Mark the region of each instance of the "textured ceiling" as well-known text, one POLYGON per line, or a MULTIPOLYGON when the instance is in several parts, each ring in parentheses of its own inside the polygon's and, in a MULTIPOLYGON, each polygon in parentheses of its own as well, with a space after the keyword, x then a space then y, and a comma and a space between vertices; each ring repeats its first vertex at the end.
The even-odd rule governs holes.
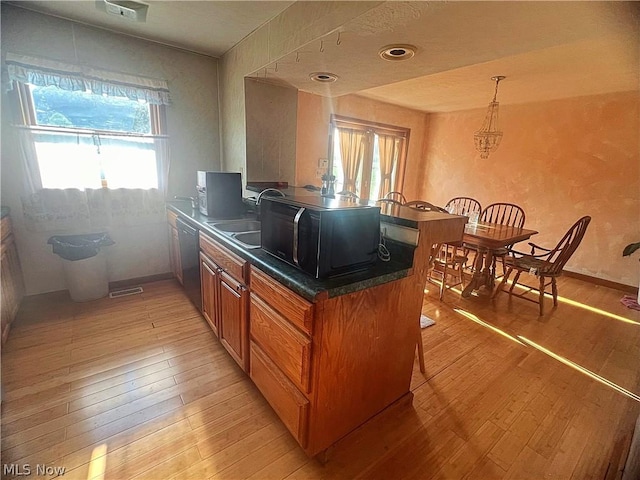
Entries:
POLYGON ((69 19, 196 52, 216 57, 220 57, 233 46, 260 26, 279 14, 294 2, 290 1, 247 0, 241 1, 194 1, 174 0, 168 1, 148 0, 141 3, 149 5, 146 23, 139 23, 106 13, 95 5, 101 1, 87 0, 64 1, 52 0, 21 0, 8 3, 21 7, 69 19))
MULTIPOLYGON (((500 85, 498 99, 502 104, 521 103, 621 91, 640 90, 640 2, 556 1, 512 2, 508 1, 408 2, 391 1, 383 3, 324 37, 303 46, 256 72, 254 76, 317 94, 332 97, 354 93, 378 100, 424 111, 449 111, 485 107, 493 95, 492 75, 504 75, 508 77, 500 85), (392 62, 381 59, 377 54, 383 46, 397 43, 414 45, 418 51, 412 59, 402 62, 392 62), (309 73, 327 71, 340 76, 334 84, 320 84, 310 80, 309 73)), ((126 21, 98 10, 95 1, 33 1, 8 3, 213 56, 219 56, 294 2, 252 1, 147 1, 150 6, 146 24, 126 21)))
POLYGON ((334 96, 355 93, 378 100, 425 111, 448 111, 485 107, 492 98, 494 86, 489 78, 499 74, 507 77, 500 85, 498 100, 502 103, 520 103, 620 91, 638 90, 640 86, 640 32, 638 25, 640 3, 610 2, 388 2, 342 27, 339 35, 335 32, 281 59, 278 63, 256 72, 255 76, 290 85, 315 94, 334 96), (390 44, 410 44, 417 47, 416 56, 403 62, 383 60, 377 55, 381 48, 390 44), (338 75, 339 80, 331 85, 310 81, 309 72, 327 71, 338 75))

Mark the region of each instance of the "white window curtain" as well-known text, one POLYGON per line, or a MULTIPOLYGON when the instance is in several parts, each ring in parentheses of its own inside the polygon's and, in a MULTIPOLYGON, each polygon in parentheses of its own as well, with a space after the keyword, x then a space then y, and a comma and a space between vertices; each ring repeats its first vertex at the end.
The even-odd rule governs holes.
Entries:
POLYGON ((167 191, 169 164, 169 143, 166 137, 143 137, 100 133, 102 134, 42 130, 26 127, 16 127, 20 141, 20 153, 23 167, 24 191, 28 193, 35 193, 44 188, 100 188, 104 186, 111 188, 156 188, 163 192, 167 191), (148 181, 148 185, 141 184, 141 180, 148 181), (67 172, 74 172, 71 177, 67 172), (106 185, 101 181, 106 178, 106 185))
POLYGON ((400 137, 392 135, 378 135, 379 156, 380 164, 380 188, 378 197, 383 198, 392 190, 394 171, 396 166, 397 166, 400 149, 400 143, 403 139, 400 137))
POLYGON ((36 152, 33 132, 27 128, 16 128, 19 141, 19 147, 22 169, 22 176, 24 183, 23 187, 24 191, 31 194, 37 192, 43 188, 41 180, 41 176, 36 152))
POLYGON ((49 189, 45 188, 22 198, 24 220, 27 230, 37 232, 80 233, 90 231, 100 231, 106 228, 160 224, 166 222, 166 214, 163 194, 157 189, 49 189))
POLYGON ((167 82, 163 80, 104 70, 85 65, 76 65, 49 59, 7 53, 6 62, 9 80, 41 86, 49 86, 54 85, 62 89, 72 91, 84 91, 89 90, 95 94, 126 97, 132 100, 144 100, 151 104, 164 105, 170 105, 170 97, 167 82))
POLYGON ((339 140, 344 178, 343 191, 356 193, 356 179, 359 173, 365 151, 366 141, 366 133, 361 131, 345 128, 338 128, 339 136, 339 140))

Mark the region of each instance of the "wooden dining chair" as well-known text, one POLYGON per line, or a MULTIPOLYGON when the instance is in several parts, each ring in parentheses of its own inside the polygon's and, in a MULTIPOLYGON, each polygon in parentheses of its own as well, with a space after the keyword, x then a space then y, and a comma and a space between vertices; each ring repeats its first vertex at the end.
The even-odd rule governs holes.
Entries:
MULTIPOLYGON (((486 207, 481 213, 479 220, 482 222, 492 223, 519 228, 523 228, 526 216, 524 211, 520 206, 509 203, 493 203, 486 207)), ((491 273, 495 279, 497 259, 501 260, 504 276, 505 268, 505 258, 508 254, 512 246, 512 245, 499 249, 493 251, 493 259, 491 267, 491 273)))
POLYGON ((445 206, 445 208, 448 212, 452 214, 465 216, 469 217, 473 214, 477 214, 479 219, 482 210, 480 202, 473 198, 469 197, 455 197, 450 199, 445 206))
POLYGON ((393 199, 386 198, 382 198, 377 200, 376 199, 376 203, 389 204, 393 205, 397 205, 401 206, 404 205, 400 201, 393 199))
POLYGON ((436 211, 446 213, 448 212, 443 208, 426 201, 418 200, 408 202, 404 203, 404 206, 412 208, 416 210, 427 211, 436 211))
MULTIPOLYGON (((439 299, 442 300, 445 290, 460 285, 464 286, 464 269, 468 261, 468 256, 469 250, 465 249, 462 242, 457 242, 438 245, 437 250, 434 256, 432 268, 429 271, 428 279, 433 283, 437 280, 440 286, 439 299)), ((481 211, 480 203, 475 199, 468 197, 455 197, 447 202, 444 209, 451 214, 466 216, 470 216, 474 214, 479 215, 481 211)))
POLYGON ((407 201, 405 197, 401 192, 397 191, 391 191, 384 196, 383 199, 389 199, 394 200, 402 204, 406 203, 407 201))
POLYGON ((345 190, 337 193, 337 195, 339 195, 341 200, 348 202, 356 202, 359 200, 359 196, 355 193, 350 191, 345 190))
POLYGON ((553 249, 548 249, 529 242, 531 253, 527 254, 511 250, 513 255, 505 258, 507 270, 501 282, 493 293, 492 298, 502 291, 513 270, 517 272, 509 290, 509 295, 513 296, 513 290, 522 272, 532 272, 540 279, 538 288, 526 286, 525 292, 514 295, 530 301, 537 301, 524 295, 534 290, 538 292, 538 298, 540 317, 544 312, 544 294, 547 287, 551 284, 554 307, 557 307, 557 289, 556 278, 562 274, 563 268, 580 244, 591 220, 591 216, 584 216, 573 224, 553 249), (551 280, 546 283, 547 278, 551 280), (535 253, 539 251, 543 253, 535 253))

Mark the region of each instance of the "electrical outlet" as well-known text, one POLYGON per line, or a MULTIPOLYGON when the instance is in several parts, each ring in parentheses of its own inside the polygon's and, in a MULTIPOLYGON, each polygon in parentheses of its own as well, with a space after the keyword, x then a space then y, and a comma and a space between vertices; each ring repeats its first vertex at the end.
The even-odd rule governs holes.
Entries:
POLYGON ((326 170, 327 170, 328 166, 328 159, 324 158, 320 158, 318 161, 318 167, 323 169, 326 170))
POLYGON ((316 171, 316 178, 320 178, 326 173, 326 169, 321 168, 317 168, 316 171))

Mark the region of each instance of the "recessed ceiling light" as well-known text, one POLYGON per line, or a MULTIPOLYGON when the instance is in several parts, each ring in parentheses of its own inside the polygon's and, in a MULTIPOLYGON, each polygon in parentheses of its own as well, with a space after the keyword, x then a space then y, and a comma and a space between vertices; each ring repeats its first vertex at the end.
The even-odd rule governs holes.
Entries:
POLYGON ((386 60, 395 61, 406 60, 411 58, 415 55, 416 47, 411 45, 389 45, 382 48, 379 53, 380 57, 386 60))
POLYGON ((332 73, 326 72, 314 72, 309 75, 310 79, 317 82, 326 83, 331 83, 336 81, 339 77, 336 75, 332 73))

